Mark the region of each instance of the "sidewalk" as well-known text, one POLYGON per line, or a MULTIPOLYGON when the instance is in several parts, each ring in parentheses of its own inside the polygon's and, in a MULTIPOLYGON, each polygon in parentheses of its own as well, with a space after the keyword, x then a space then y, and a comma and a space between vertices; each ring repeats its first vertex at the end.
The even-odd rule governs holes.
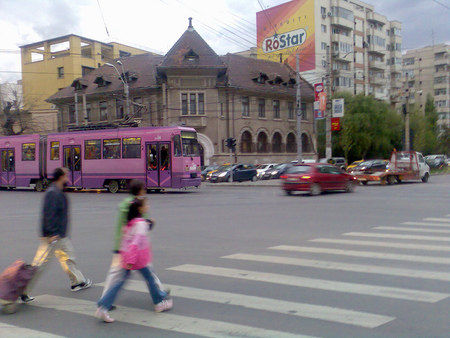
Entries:
POLYGON ((201 183, 202 186, 215 187, 274 187, 279 188, 281 185, 281 180, 279 179, 275 179, 271 180, 259 180, 255 182, 250 181, 238 182, 231 182, 233 183, 228 182, 212 183, 205 181, 201 183))

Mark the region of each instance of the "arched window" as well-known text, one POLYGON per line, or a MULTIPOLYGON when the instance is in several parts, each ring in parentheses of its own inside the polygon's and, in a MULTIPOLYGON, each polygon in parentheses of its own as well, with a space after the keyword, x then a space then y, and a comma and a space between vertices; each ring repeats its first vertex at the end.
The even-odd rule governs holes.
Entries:
POLYGON ((251 153, 252 151, 252 137, 250 132, 248 131, 244 131, 242 134, 241 139, 241 143, 240 141, 241 147, 241 152, 244 153, 251 153))
POLYGON ((287 137, 286 150, 286 152, 291 153, 296 153, 297 151, 297 147, 296 138, 294 134, 293 133, 289 133, 287 137))
POLYGON ((280 133, 278 132, 277 132, 273 135, 272 142, 272 152, 276 153, 280 153, 282 148, 282 138, 280 133))
POLYGON ((258 135, 257 142, 257 152, 260 153, 267 153, 268 151, 267 136, 264 132, 260 132, 258 135))
POLYGON ((310 139, 306 133, 303 133, 302 136, 302 151, 305 152, 311 152, 311 146, 310 139))

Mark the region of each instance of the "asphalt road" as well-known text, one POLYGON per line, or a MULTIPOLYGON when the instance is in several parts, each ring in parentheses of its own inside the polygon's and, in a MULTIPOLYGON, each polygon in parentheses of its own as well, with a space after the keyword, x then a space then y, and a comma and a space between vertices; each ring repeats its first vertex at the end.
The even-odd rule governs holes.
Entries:
MULTIPOLYGON (((41 278, 32 294, 37 299, 32 304, 22 305, 15 315, 0 315, 0 336, 47 337, 51 334, 66 337, 199 337, 282 337, 299 336, 334 337, 447 337, 450 326, 449 312, 450 302, 450 176, 433 176, 428 183, 407 183, 391 186, 371 185, 358 187, 354 193, 328 193, 314 198, 304 194, 286 197, 278 187, 261 183, 205 184, 198 190, 148 194, 152 216, 156 221, 152 236, 155 268, 160 279, 172 289, 174 308, 170 312, 158 314, 152 312, 153 305, 140 277, 137 273, 117 299, 118 309, 110 314, 118 320, 112 324, 100 323, 93 315, 111 259, 112 232, 117 204, 127 195, 102 192, 73 192, 69 194, 71 205, 71 232, 79 266, 85 275, 93 279, 94 287, 76 293, 70 292, 69 280, 55 260, 41 278)), ((32 260, 37 244, 39 212, 43 194, 25 190, 0 192, 0 270, 4 269, 17 258, 32 260)))

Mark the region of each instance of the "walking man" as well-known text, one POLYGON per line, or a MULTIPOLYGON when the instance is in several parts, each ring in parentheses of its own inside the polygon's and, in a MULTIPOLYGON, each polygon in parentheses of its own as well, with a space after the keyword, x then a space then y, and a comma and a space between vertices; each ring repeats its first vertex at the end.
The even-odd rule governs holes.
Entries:
POLYGON ((41 231, 42 237, 34 259, 32 265, 40 266, 21 297, 22 301, 26 303, 34 300, 29 294, 38 279, 51 259, 53 255, 57 257, 63 269, 68 275, 71 282, 71 291, 78 291, 90 287, 92 283, 90 279, 86 279, 78 268, 75 259, 74 250, 71 242, 68 236, 69 227, 68 202, 64 189, 68 182, 68 170, 65 168, 57 168, 54 172, 54 181, 46 193, 44 199, 41 223, 41 231))

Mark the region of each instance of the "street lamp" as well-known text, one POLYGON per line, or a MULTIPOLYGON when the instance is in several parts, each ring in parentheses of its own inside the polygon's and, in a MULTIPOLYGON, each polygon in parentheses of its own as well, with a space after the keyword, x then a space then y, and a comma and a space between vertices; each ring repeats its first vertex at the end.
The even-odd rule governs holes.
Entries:
POLYGON ((117 61, 117 63, 121 66, 122 70, 122 74, 121 75, 117 68, 117 67, 110 63, 105 63, 106 66, 113 67, 117 73, 124 86, 124 90, 126 101, 126 114, 128 117, 130 113, 129 108, 130 104, 129 103, 129 87, 127 82, 125 78, 124 80, 125 74, 125 73, 123 65, 121 61, 117 61))

